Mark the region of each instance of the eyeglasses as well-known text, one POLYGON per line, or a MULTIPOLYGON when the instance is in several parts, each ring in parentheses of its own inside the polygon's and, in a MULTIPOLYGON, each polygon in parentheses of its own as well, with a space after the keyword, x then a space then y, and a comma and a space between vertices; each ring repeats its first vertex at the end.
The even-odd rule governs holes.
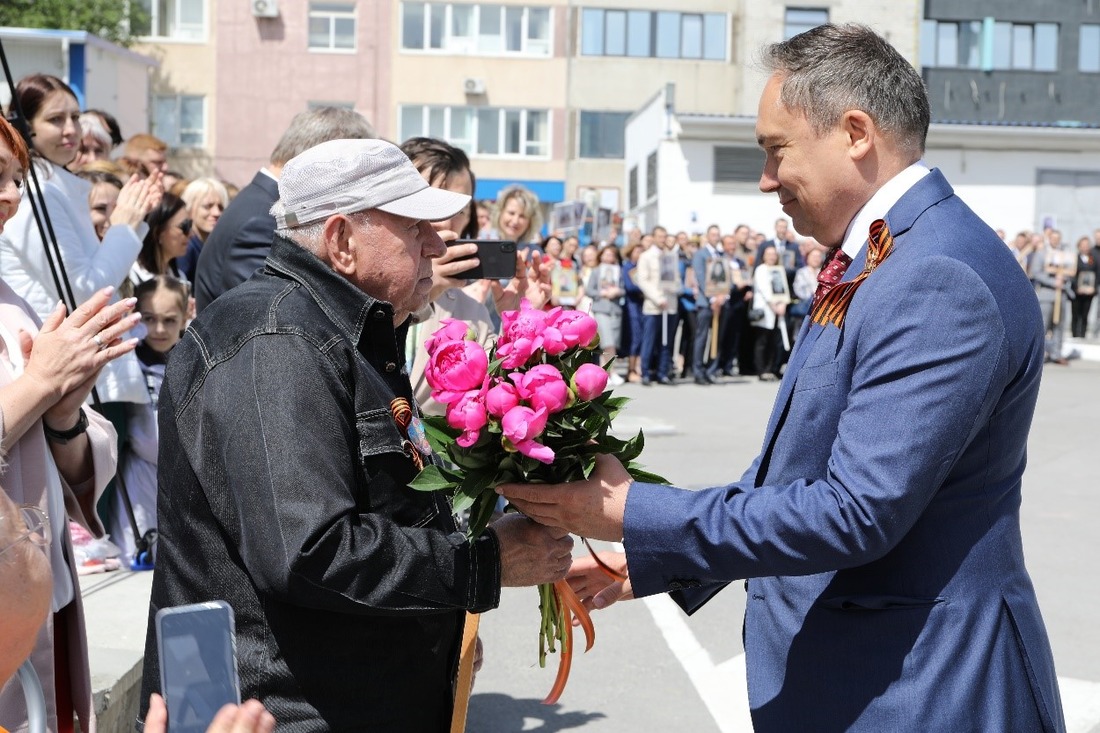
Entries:
POLYGON ((191 231, 193 224, 192 220, 189 218, 182 220, 177 226, 184 235, 189 235, 191 231))
MULTIPOLYGON (((31 505, 20 505, 20 510, 26 530, 9 544, 0 549, 0 557, 14 548, 24 541, 28 541, 40 547, 46 547, 49 543, 49 518, 39 507, 31 505)), ((4 520, 4 516, 0 514, 0 521, 4 520)))

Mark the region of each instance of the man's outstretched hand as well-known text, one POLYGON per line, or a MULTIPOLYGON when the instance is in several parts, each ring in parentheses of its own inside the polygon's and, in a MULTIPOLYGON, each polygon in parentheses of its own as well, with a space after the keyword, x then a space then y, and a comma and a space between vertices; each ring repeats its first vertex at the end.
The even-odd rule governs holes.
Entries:
POLYGON ((599 455, 596 460, 596 466, 588 480, 556 484, 503 484, 497 487, 497 493, 503 495, 526 516, 544 525, 563 528, 575 534, 588 538, 621 542, 627 494, 633 480, 620 462, 611 455, 599 455))

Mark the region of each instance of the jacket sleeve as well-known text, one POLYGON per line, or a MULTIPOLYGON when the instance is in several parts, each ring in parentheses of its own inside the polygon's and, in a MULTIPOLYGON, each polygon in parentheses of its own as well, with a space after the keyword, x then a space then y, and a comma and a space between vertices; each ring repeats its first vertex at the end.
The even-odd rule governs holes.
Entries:
POLYGON ((644 252, 638 262, 635 271, 637 285, 647 300, 656 305, 666 298, 659 286, 659 262, 654 258, 646 257, 644 252))
MULTIPOLYGON (((45 190, 52 223, 77 304, 82 303, 100 289, 110 286, 117 288, 126 279, 142 247, 142 241, 137 231, 128 225, 113 225, 107 231, 102 242, 96 240, 89 216, 86 221, 74 218, 72 206, 57 189, 47 186, 45 190)), ((29 248, 42 251, 41 239, 36 229, 32 229, 32 238, 39 241, 29 243, 29 248)), ((141 223, 141 230, 147 230, 147 225, 141 223)))
MULTIPOLYGON (((1016 367, 1010 367, 1004 319, 993 297, 978 275, 956 260, 938 256, 925 263, 939 274, 936 278, 921 278, 916 270, 865 296, 860 309, 876 316, 862 321, 856 333, 847 335, 857 350, 850 391, 835 430, 826 475, 806 477, 786 485, 765 485, 755 490, 749 472, 738 484, 695 492, 664 486, 633 484, 627 498, 624 538, 635 595, 641 596, 674 589, 686 578, 700 584, 774 575, 805 575, 863 565, 884 556, 908 533, 942 484, 976 429, 987 422, 999 395, 1016 367)), ((798 425, 788 423, 785 430, 798 430, 798 425)), ((852 313, 845 328, 854 328, 852 313)))
MULTIPOLYGON (((344 372, 305 337, 252 337, 239 354, 218 366, 186 404, 177 407, 176 383, 169 375, 160 395, 161 468, 166 465, 164 453, 178 440, 198 475, 201 488, 259 590, 297 606, 364 614, 417 614, 464 609, 483 612, 498 605, 500 589, 499 548, 491 531, 472 542, 453 529, 446 500, 437 495, 414 496, 421 503, 411 510, 399 492, 413 492, 405 485, 415 473, 407 457, 359 428, 371 415, 356 414, 344 372), (446 523, 425 514, 425 502, 435 502, 437 511, 446 513, 446 523), (225 442, 213 458, 209 441, 225 442)), ((386 420, 391 420, 387 405, 379 405, 386 420)), ((161 498, 172 489, 162 485, 161 498)))

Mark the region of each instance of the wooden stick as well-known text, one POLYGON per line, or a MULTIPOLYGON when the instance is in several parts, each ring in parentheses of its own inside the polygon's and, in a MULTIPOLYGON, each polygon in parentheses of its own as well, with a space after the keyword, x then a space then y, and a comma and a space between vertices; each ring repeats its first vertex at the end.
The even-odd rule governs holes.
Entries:
POLYGON ((712 305, 711 341, 709 350, 711 359, 717 359, 719 351, 718 348, 719 312, 719 308, 712 305))
POLYGON ((462 642, 454 707, 450 732, 455 733, 464 733, 473 683, 474 669, 474 662, 476 651, 480 615, 467 613, 465 622, 462 642))

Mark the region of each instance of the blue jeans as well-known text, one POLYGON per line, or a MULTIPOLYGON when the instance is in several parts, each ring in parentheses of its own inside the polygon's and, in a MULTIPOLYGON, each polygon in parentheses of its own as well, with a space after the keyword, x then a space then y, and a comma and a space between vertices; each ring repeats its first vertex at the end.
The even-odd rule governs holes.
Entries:
POLYGON ((641 371, 644 377, 650 379, 655 378, 659 380, 669 378, 672 366, 672 355, 678 321, 678 315, 674 313, 666 313, 662 315, 644 315, 643 320, 643 334, 641 354, 641 371), (654 378, 653 365, 656 359, 656 375, 654 378), (661 328, 663 319, 666 327, 661 328))

